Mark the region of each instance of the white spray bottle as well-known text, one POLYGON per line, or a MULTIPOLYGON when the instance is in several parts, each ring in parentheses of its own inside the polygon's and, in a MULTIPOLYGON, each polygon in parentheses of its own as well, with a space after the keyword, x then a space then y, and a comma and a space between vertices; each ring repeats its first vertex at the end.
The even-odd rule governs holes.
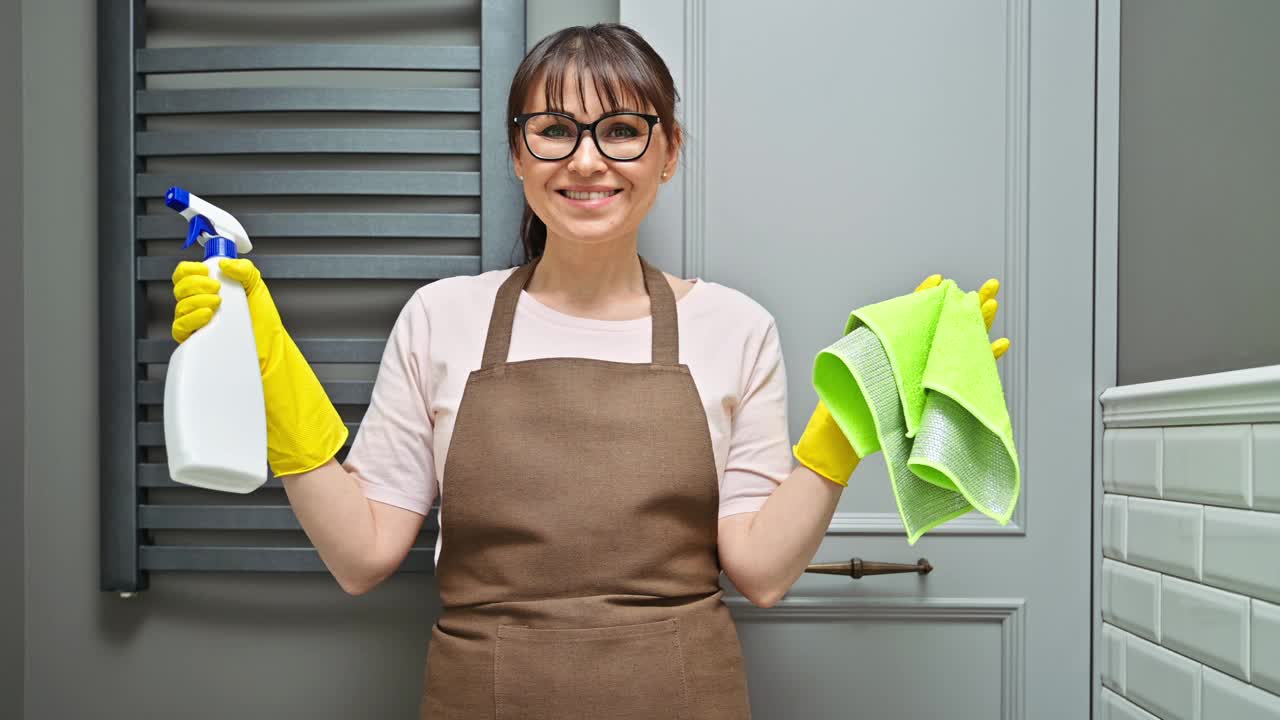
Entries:
POLYGON ((204 262, 212 278, 219 280, 221 303, 210 321, 177 347, 168 364, 164 400, 164 431, 170 477, 177 483, 225 492, 248 493, 265 484, 267 477, 265 405, 254 335, 245 292, 240 282, 223 274, 218 263, 224 258, 235 258, 251 250, 251 243, 241 224, 229 213, 176 186, 166 192, 165 204, 190 221, 185 249, 197 241, 204 247, 204 262))

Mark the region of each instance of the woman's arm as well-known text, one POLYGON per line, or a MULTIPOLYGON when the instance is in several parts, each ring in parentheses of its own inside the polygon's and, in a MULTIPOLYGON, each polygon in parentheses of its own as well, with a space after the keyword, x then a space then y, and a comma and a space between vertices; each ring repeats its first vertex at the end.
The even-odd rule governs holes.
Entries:
MULTIPOLYGON (((248 259, 224 260, 219 266, 224 273, 244 286, 251 316, 262 379, 267 418, 267 455, 272 471, 282 479, 290 504, 309 539, 340 586, 350 594, 363 594, 398 568, 421 528, 424 514, 367 499, 356 476, 335 461, 334 456, 347 437, 346 427, 308 363, 289 336, 259 271, 248 259)), ((202 263, 181 262, 173 274, 176 304, 172 335, 180 344, 209 322, 220 304, 219 283, 202 263)), ((404 345, 394 329, 388 341, 389 358, 384 358, 366 421, 386 406, 399 406, 379 399, 413 397, 402 351, 404 345)), ((398 414, 400 434, 391 441, 400 455, 416 462, 407 477, 425 476, 428 421, 422 406, 408 403, 409 410, 398 414)), ((396 323, 406 334, 413 322, 396 323)), ((430 506, 431 498, 420 498, 423 509, 430 506)), ((382 440, 391 435, 383 429, 382 440)))
POLYGON ((825 535, 844 487, 817 474, 803 465, 797 464, 789 476, 768 498, 758 512, 736 514, 720 519, 718 527, 719 553, 722 567, 739 591, 756 606, 770 607, 778 602, 811 562, 825 535))
POLYGON ((352 595, 364 594, 384 580, 399 567, 420 531, 425 516, 391 505, 367 499, 358 481, 334 459, 310 472, 283 477, 283 484, 289 501, 307 536, 342 589, 352 595))
POLYGON ((739 499, 758 497, 765 485, 769 485, 763 504, 749 504, 753 512, 734 512, 719 519, 718 540, 721 566, 740 592, 757 606, 767 607, 776 603, 802 573, 820 546, 842 491, 859 460, 824 405, 818 402, 796 447, 791 445, 788 431, 786 373, 778 331, 771 318, 757 348, 740 400, 733 411, 730 443, 722 483, 722 508, 733 508, 739 499))

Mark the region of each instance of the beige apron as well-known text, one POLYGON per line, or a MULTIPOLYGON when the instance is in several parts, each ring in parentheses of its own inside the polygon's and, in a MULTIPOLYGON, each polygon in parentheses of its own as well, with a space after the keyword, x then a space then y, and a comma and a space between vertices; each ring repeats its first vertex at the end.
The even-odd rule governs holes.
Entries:
POLYGON ((624 363, 574 357, 507 362, 516 304, 538 261, 519 267, 497 291, 481 367, 468 377, 445 466, 441 518, 447 531, 436 571, 442 602, 442 612, 432 630, 421 711, 426 720, 742 720, 750 717, 743 659, 734 623, 721 597, 717 543, 718 481, 705 413, 688 367, 679 363, 676 300, 663 274, 639 258, 650 299, 652 322, 652 363, 624 363))

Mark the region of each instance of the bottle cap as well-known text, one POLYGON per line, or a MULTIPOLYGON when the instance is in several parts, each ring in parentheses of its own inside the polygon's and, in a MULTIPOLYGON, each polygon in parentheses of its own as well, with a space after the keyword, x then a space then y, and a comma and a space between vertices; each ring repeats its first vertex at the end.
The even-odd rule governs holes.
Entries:
POLYGON ((204 246, 206 260, 212 257, 223 257, 231 259, 237 258, 236 243, 229 239, 218 236, 213 236, 207 240, 204 246))

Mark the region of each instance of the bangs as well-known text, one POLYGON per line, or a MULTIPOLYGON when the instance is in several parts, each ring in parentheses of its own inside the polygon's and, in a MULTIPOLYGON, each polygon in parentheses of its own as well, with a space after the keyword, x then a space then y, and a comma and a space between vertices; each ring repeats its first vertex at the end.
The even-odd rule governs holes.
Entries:
POLYGON ((586 80, 588 76, 605 112, 625 111, 648 112, 660 106, 661 92, 648 75, 617 47, 603 42, 592 42, 589 36, 551 49, 542 66, 543 99, 547 110, 564 111, 566 97, 573 91, 582 107, 586 105, 586 80))

